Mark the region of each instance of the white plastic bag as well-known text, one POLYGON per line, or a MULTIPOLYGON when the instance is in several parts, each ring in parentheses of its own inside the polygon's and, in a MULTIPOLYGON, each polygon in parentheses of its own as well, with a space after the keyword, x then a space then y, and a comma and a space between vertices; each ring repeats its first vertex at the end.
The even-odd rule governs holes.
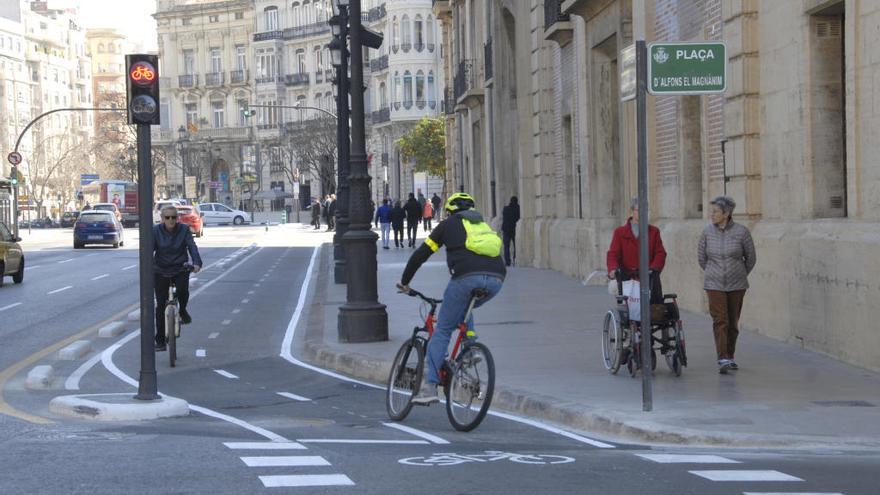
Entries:
POLYGON ((618 294, 618 289, 617 280, 613 279, 611 279, 608 283, 608 291, 611 296, 617 296, 618 294))
POLYGON ((623 283, 623 295, 628 297, 627 302, 629 313, 629 320, 638 322, 641 320, 640 315, 641 306, 640 305, 640 283, 636 280, 629 280, 624 282, 623 283))

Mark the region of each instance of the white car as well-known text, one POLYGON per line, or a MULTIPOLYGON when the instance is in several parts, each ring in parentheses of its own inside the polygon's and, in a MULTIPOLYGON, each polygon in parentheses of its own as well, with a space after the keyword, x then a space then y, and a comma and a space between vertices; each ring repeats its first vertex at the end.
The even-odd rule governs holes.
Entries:
POLYGON ((226 224, 231 223, 235 225, 240 225, 244 223, 250 223, 252 220, 249 213, 239 210, 233 209, 221 203, 201 203, 198 206, 202 214, 204 224, 226 224))
POLYGON ((153 220, 154 224, 162 221, 160 217, 160 213, 161 209, 167 206, 180 206, 182 203, 178 200, 163 200, 158 202, 154 205, 153 214, 153 220))

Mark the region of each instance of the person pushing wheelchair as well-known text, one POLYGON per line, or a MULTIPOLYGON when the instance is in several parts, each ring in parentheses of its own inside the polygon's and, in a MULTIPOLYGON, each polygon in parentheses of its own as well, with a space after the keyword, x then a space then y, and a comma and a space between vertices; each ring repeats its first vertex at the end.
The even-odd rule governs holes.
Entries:
MULTIPOLYGON (((633 198, 630 203, 630 215, 625 224, 614 231, 612 240, 607 255, 608 279, 615 279, 615 270, 620 269, 626 274, 633 273, 629 278, 638 280, 639 258, 639 225, 638 198, 633 198)), ((653 274, 651 278, 651 304, 663 304, 663 294, 660 279, 660 273, 665 266, 666 254, 658 227, 648 224, 648 235, 649 269, 653 274)))

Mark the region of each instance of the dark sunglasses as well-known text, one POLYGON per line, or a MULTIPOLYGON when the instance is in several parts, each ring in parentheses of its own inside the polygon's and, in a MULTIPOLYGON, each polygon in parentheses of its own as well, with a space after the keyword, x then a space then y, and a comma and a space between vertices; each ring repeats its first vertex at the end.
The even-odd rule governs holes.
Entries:
POLYGON ((175 219, 175 220, 179 217, 175 216, 164 216, 165 219, 175 219))

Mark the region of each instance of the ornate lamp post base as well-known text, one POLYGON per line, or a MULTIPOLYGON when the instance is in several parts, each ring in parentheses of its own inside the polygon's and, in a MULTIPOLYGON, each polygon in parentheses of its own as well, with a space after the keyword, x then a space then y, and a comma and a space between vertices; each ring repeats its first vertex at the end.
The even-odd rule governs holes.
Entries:
MULTIPOLYGON (((333 246, 334 248, 334 282, 337 284, 347 284, 347 261, 344 250, 344 246, 342 238, 349 228, 349 220, 347 216, 345 217, 337 217, 336 229, 333 246)), ((345 194, 349 194, 346 189, 345 194)))
POLYGON ((385 304, 378 303, 377 286, 377 245, 378 235, 370 230, 349 230, 343 238, 347 261, 358 269, 347 270, 348 279, 347 288, 347 303, 340 306, 338 316, 338 341, 347 343, 388 341, 388 318, 385 304))

